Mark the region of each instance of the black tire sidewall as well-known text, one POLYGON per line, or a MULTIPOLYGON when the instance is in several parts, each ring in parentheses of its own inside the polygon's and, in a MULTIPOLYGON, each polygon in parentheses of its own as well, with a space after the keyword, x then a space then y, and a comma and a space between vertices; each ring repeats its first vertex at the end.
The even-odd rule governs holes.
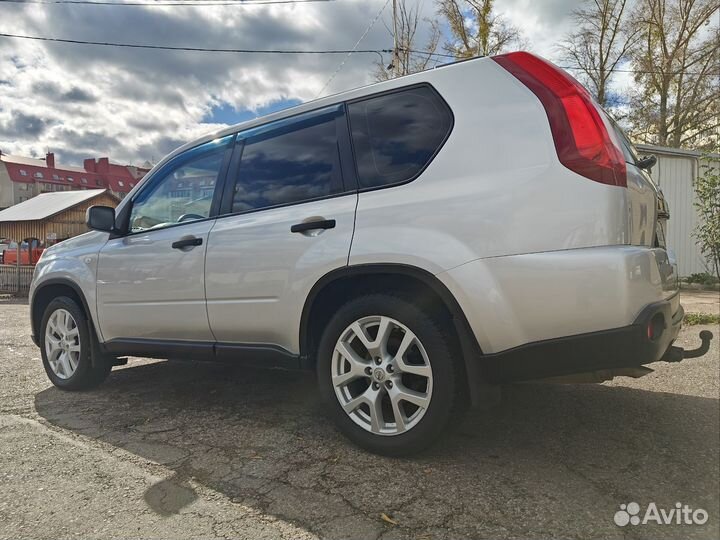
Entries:
POLYGON ((343 305, 330 321, 319 343, 316 367, 320 392, 330 415, 342 433, 358 445, 374 453, 395 456, 405 455, 418 452, 434 442, 448 424, 456 397, 457 373, 453 349, 441 325, 414 305, 411 300, 390 294, 378 293, 357 298, 343 305), (427 352, 433 375, 433 389, 430 405, 419 423, 405 433, 389 436, 372 434, 355 423, 343 410, 337 398, 331 379, 331 363, 336 341, 349 325, 360 318, 372 315, 388 316, 407 326, 418 338, 427 352))
POLYGON ((82 389, 93 383, 96 378, 93 368, 91 358, 92 341, 88 326, 88 321, 83 311, 73 299, 66 297, 58 297, 50 302, 43 315, 39 336, 41 353, 44 368, 51 382, 58 388, 70 390, 82 389), (45 334, 48 321, 53 313, 60 309, 64 309, 70 313, 76 322, 79 333, 80 351, 78 365, 72 376, 66 379, 62 379, 55 374, 49 364, 45 344, 45 334))

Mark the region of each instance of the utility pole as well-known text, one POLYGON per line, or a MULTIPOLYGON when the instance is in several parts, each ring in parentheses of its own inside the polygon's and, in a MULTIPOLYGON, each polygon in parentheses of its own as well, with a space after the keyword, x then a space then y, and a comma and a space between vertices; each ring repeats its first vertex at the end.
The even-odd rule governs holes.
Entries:
POLYGON ((397 0, 393 0, 393 43, 393 49, 392 70, 391 75, 393 79, 397 76, 399 60, 398 48, 397 33, 397 0))

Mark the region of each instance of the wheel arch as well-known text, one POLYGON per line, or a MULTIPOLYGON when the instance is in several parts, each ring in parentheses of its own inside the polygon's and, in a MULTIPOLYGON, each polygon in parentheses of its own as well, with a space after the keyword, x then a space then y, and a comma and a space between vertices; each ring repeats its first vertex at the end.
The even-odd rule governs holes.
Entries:
MULTIPOLYGON (((420 293, 416 298, 427 306, 436 308, 440 306, 445 309, 452 323, 450 330, 454 332, 463 357, 463 364, 470 384, 471 379, 481 376, 477 372, 479 362, 475 361, 483 354, 475 335, 459 303, 447 287, 433 274, 420 268, 403 264, 362 264, 340 268, 327 273, 315 283, 307 297, 301 315, 299 340, 302 365, 307 368, 314 368, 314 353, 317 346, 319 329, 331 318, 333 310, 355 294, 386 290, 389 285, 398 286, 414 293, 420 293)), ((469 384, 471 395, 475 385, 469 384)))
POLYGON ((76 301, 83 310, 87 318, 91 323, 91 330, 94 324, 91 312, 86 298, 80 286, 69 279, 63 278, 52 278, 45 281, 35 289, 30 305, 30 311, 32 335, 33 341, 39 346, 39 339, 40 325, 42 321, 43 313, 52 300, 60 296, 67 296, 76 301))

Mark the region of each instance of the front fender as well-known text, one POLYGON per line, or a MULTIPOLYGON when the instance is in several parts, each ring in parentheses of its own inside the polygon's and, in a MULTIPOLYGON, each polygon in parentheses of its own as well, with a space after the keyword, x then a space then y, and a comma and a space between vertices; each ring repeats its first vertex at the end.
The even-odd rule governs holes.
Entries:
POLYGON ((78 295, 89 318, 92 322, 99 340, 103 341, 102 334, 97 322, 96 277, 99 247, 96 243, 71 249, 64 249, 52 250, 37 263, 29 291, 29 300, 31 321, 34 321, 33 310, 38 293, 47 287, 54 285, 65 285, 71 287, 78 295))

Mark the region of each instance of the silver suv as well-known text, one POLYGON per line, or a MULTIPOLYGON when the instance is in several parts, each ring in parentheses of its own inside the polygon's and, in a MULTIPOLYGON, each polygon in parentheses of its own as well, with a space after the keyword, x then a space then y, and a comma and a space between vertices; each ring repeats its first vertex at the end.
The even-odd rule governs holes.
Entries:
POLYGON ((621 131, 576 81, 551 64, 524 52, 454 64, 326 98, 223 130, 186 145, 164 158, 116 209, 95 206, 87 212, 90 232, 47 249, 36 268, 31 293, 32 332, 51 382, 63 389, 94 387, 127 355, 182 359, 207 359, 293 369, 315 369, 327 410, 347 436, 365 448, 387 454, 413 453, 430 443, 468 404, 481 398, 484 384, 578 374, 638 374, 638 366, 661 359, 682 359, 683 351, 671 346, 682 322, 675 266, 664 246, 665 206, 646 170, 654 160, 640 157, 621 131))

